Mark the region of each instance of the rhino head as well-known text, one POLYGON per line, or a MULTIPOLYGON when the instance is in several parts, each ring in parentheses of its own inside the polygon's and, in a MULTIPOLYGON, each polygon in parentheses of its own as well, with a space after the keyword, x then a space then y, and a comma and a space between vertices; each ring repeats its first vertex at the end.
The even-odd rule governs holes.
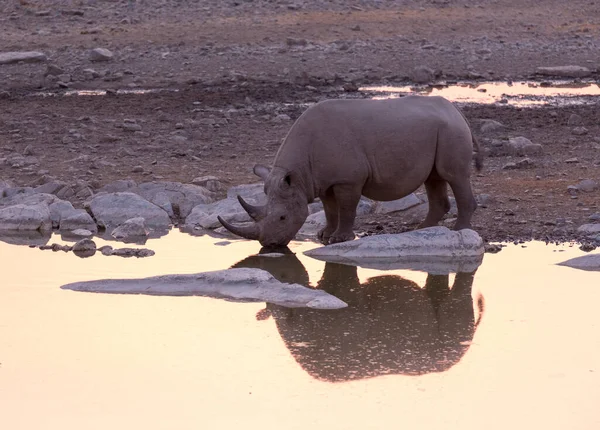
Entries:
POLYGON ((253 240, 258 240, 265 247, 282 247, 287 245, 295 236, 302 226, 308 216, 307 198, 298 175, 279 167, 271 169, 258 163, 254 168, 254 173, 263 179, 265 183, 264 191, 267 196, 267 203, 262 206, 255 206, 248 203, 239 195, 238 199, 241 205, 255 222, 249 226, 238 226, 228 223, 219 216, 218 219, 225 228, 236 235, 253 240))

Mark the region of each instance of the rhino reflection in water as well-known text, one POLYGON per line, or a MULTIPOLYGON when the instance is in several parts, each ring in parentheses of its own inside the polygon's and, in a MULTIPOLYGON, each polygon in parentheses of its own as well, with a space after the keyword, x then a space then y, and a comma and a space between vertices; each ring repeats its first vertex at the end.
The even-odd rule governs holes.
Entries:
MULTIPOLYGON (((302 308, 292 309, 270 304, 256 316, 260 319, 273 317, 286 346, 303 369, 316 379, 334 382, 353 380, 391 374, 416 375, 447 370, 459 361, 467 351, 483 311, 483 297, 477 297, 479 318, 476 322, 471 289, 475 273, 457 273, 451 290, 448 275, 428 275, 424 289, 411 281, 395 275, 376 276, 361 284, 358 278, 357 267, 326 262, 324 273, 317 287, 345 301, 349 306, 345 309, 322 311, 302 308)), ((250 256, 233 267, 251 267, 265 269, 282 282, 293 282, 308 286, 309 278, 305 268, 295 255, 291 253, 281 257, 250 256)))

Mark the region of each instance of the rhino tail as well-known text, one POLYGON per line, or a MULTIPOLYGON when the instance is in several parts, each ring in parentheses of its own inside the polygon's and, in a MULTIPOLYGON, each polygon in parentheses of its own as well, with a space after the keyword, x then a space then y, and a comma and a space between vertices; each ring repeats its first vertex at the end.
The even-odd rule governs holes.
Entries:
POLYGON ((471 133, 472 138, 473 146, 476 152, 474 157, 475 161, 475 165, 476 169, 478 172, 482 170, 483 166, 483 162, 484 154, 476 137, 472 134, 471 133))

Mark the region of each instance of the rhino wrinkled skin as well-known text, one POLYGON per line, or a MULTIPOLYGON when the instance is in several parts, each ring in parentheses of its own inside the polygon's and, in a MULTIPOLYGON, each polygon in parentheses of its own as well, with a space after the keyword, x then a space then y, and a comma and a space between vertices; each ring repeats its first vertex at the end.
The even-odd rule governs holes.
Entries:
POLYGON ((481 152, 464 116, 452 103, 442 97, 420 96, 408 96, 403 98, 384 100, 327 100, 316 104, 306 110, 293 125, 278 151, 272 168, 257 164, 253 171, 264 180, 267 203, 263 206, 252 206, 239 197, 239 201, 256 223, 248 227, 232 225, 219 218, 220 222, 230 231, 245 238, 257 240, 264 246, 285 246, 292 240, 308 216, 308 204, 318 197, 323 203, 327 224, 318 234, 324 244, 341 242, 354 239, 353 227, 358 203, 362 195, 377 201, 390 201, 406 196, 424 183, 429 201, 429 212, 420 227, 436 226, 450 208, 447 187, 449 183, 456 199, 458 215, 454 228, 458 230, 469 227, 476 204, 472 191, 470 179, 473 150, 477 151, 476 168, 481 168, 481 152))

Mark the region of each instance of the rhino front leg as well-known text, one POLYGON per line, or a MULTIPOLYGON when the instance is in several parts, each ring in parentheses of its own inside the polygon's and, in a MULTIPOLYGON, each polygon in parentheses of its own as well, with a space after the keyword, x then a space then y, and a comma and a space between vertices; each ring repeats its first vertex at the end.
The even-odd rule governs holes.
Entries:
POLYGON ((333 185, 333 192, 338 212, 338 219, 337 228, 331 236, 328 243, 330 244, 353 240, 355 236, 353 230, 357 207, 361 196, 361 190, 353 185, 333 185))
POLYGON ((316 234, 318 238, 324 245, 328 244, 331 236, 336 230, 338 226, 338 210, 335 198, 332 191, 334 190, 330 189, 325 196, 320 197, 323 204, 326 220, 327 225, 316 234))

